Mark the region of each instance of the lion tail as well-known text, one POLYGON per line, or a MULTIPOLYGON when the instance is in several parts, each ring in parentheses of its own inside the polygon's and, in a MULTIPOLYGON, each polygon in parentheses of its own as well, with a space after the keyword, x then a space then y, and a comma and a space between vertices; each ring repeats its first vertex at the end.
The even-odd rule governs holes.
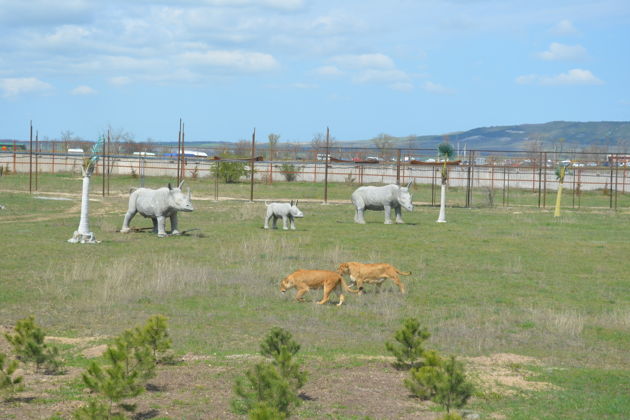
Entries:
POLYGON ((410 275, 413 273, 411 272, 404 272, 397 269, 394 270, 398 273, 398 274, 408 276, 406 275, 410 275))
POLYGON ((348 292, 357 294, 360 293, 360 290, 354 289, 351 288, 345 281, 343 277, 343 276, 340 275, 341 281, 342 286, 344 290, 348 292))

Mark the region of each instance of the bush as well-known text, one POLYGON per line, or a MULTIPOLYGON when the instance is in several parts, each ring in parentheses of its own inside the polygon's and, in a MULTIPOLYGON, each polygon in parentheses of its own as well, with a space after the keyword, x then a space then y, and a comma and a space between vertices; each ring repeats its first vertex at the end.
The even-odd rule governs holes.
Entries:
POLYGON ((216 163, 216 165, 212 169, 212 174, 222 180, 226 183, 237 183, 242 177, 247 175, 246 164, 242 162, 235 162, 221 161, 216 163))
POLYGON ((460 408, 464 406, 472 394, 473 390, 472 384, 468 382, 465 376, 463 365, 453 356, 445 360, 441 358, 434 352, 427 352, 426 364, 421 367, 413 368, 410 372, 410 378, 405 381, 405 386, 416 396, 425 400, 431 400, 443 406, 449 414, 451 408, 460 408))
POLYGON ((17 390, 23 379, 23 377, 19 376, 13 376, 18 366, 18 361, 14 360, 9 361, 7 356, 0 352, 0 392, 4 393, 11 394, 17 390))
POLYGON ((159 315, 149 318, 145 326, 127 330, 115 339, 114 343, 108 346, 104 356, 107 363, 104 367, 93 361, 82 375, 83 382, 91 390, 107 400, 107 405, 96 400, 74 412, 76 418, 101 418, 94 414, 95 417, 89 417, 90 413, 100 413, 105 406, 108 418, 122 417, 122 413, 112 413, 113 404, 117 404, 122 410, 130 412, 135 411, 135 405, 124 403, 125 399, 134 397, 143 392, 146 381, 155 375, 155 367, 159 359, 159 354, 171 348, 171 343, 167 330, 166 317, 159 315))
POLYGON ((420 365, 420 360, 424 355, 424 350, 423 345, 424 341, 430 337, 430 333, 427 330, 420 327, 419 321, 413 318, 409 318, 403 321, 403 327, 395 333, 395 343, 389 342, 385 343, 386 348, 395 356, 397 360, 393 365, 399 369, 408 369, 420 365))
POLYGON ((295 165, 286 163, 285 163, 281 165, 280 171, 284 177, 285 177, 286 181, 291 182, 295 181, 297 179, 298 173, 301 169, 295 165))
POLYGON ((62 363, 59 358, 59 352, 58 348, 44 342, 45 334, 43 330, 35 324, 34 317, 30 316, 17 322, 14 330, 16 334, 5 334, 5 337, 13 349, 17 359, 24 363, 34 362, 38 372, 43 367, 45 373, 57 373, 61 370, 62 363))
POLYGON ((232 408, 239 413, 248 413, 251 419, 283 419, 289 416, 291 407, 300 403, 297 391, 306 383, 306 372, 301 371, 300 363, 294 361, 293 356, 300 350, 300 345, 294 341, 290 333, 282 328, 274 327, 261 343, 261 354, 271 358, 270 362, 259 363, 245 373, 245 377, 237 378, 234 390, 238 398, 232 401, 232 408))

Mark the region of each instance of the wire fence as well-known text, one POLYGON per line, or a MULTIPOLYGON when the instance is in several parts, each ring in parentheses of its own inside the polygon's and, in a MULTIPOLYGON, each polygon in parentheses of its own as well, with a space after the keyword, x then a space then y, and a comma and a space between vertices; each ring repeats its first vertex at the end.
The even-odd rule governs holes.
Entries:
MULTIPOLYGON (((139 179, 142 186, 146 177, 170 177, 180 179, 207 179, 214 187, 212 192, 217 199, 226 180, 220 179, 221 165, 230 164, 241 165, 243 172, 237 182, 251 183, 251 199, 254 191, 253 184, 267 184, 296 182, 322 184, 322 200, 327 201, 327 183, 342 183, 354 185, 403 184, 411 183, 422 192, 420 196, 425 204, 437 205, 442 166, 435 149, 392 148, 326 147, 252 148, 250 157, 244 151, 227 147, 185 149, 185 153, 177 153, 172 146, 157 146, 144 146, 143 151, 129 152, 103 153, 93 175, 103 175, 103 185, 108 185, 111 177, 131 176, 139 179)), ((526 205, 545 208, 550 205, 550 195, 559 188, 555 169, 561 165, 569 168, 563 185, 572 207, 605 207, 613 209, 630 207, 630 199, 626 193, 630 188, 630 156, 618 154, 536 151, 462 150, 448 165, 451 204, 465 207, 526 205)), ((83 148, 72 148, 58 142, 40 142, 30 150, 16 142, 0 151, 0 175, 29 174, 29 185, 20 185, 23 190, 37 190, 38 174, 80 173, 86 155, 83 148)), ((104 187, 103 194, 110 191, 104 187)))

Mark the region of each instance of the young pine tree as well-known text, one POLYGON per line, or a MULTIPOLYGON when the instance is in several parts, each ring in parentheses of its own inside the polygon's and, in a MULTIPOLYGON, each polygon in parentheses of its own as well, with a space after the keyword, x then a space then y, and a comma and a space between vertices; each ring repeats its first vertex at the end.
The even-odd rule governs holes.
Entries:
POLYGON ((273 363, 278 369, 280 373, 292 386, 296 391, 302 387, 306 382, 307 376, 306 372, 302 371, 300 363, 294 360, 293 356, 295 356, 300 349, 300 345, 293 339, 291 333, 279 327, 274 327, 261 344, 261 355, 273 358, 273 363))
POLYGON ((430 337, 430 333, 425 329, 421 328, 418 320, 413 318, 409 318, 404 320, 402 328, 395 333, 394 338, 396 342, 386 342, 385 345, 388 351, 392 353, 397 359, 394 365, 399 369, 408 369, 419 365, 425 351, 423 347, 424 341, 430 337))
POLYGON ((453 356, 445 360, 441 358, 434 352, 427 352, 426 364, 421 367, 415 368, 410 371, 410 378, 405 380, 406 387, 416 396, 422 399, 426 399, 431 400, 443 406, 449 415, 452 408, 459 408, 463 407, 471 396, 473 391, 473 386, 467 379, 465 375, 463 365, 453 356))
POLYGON ((35 363, 37 372, 43 367, 46 373, 58 373, 62 364, 59 358, 59 353, 58 348, 44 342, 45 334, 43 330, 36 324, 32 315, 17 322, 14 330, 16 334, 10 334, 6 333, 5 337, 13 349, 17 359, 24 363, 35 363))
POLYGON ((171 349, 172 341, 168 333, 167 318, 161 315, 154 315, 148 319, 145 325, 138 333, 143 337, 142 340, 152 351, 153 359, 157 362, 163 360, 163 354, 167 351, 171 349))
POLYGON ((16 391, 21 383, 22 383, 23 377, 19 376, 14 376, 16 370, 18 366, 18 362, 15 360, 9 360, 6 354, 0 353, 0 395, 5 394, 11 395, 16 391))

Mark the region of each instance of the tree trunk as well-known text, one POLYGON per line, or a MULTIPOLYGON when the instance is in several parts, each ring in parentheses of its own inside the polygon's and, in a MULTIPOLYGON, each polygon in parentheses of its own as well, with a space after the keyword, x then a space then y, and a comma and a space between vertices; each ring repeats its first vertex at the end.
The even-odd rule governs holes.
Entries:
POLYGON ((439 216, 437 222, 440 223, 446 223, 445 212, 446 190, 446 184, 443 182, 441 185, 441 192, 440 209, 439 216))
POLYGON ((90 175, 84 174, 83 178, 80 223, 77 231, 75 231, 73 237, 67 241, 73 243, 98 243, 93 234, 89 228, 89 197, 90 175))

